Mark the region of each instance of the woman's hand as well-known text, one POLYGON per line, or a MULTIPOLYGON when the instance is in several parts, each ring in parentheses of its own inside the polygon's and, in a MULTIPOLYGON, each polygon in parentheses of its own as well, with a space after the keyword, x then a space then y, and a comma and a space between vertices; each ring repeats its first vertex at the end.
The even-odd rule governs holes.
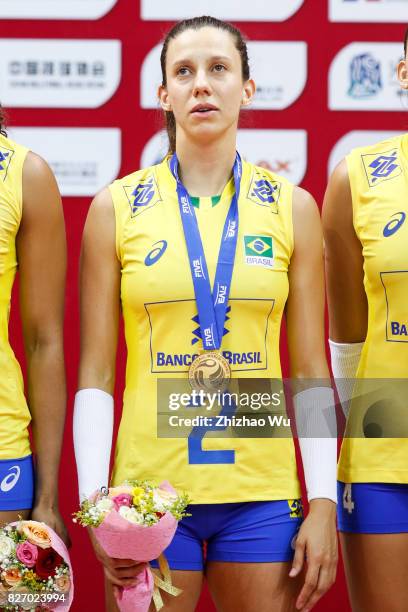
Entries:
POLYGON ((309 512, 299 531, 296 543, 295 553, 290 576, 295 577, 300 573, 306 559, 307 567, 304 585, 296 602, 296 608, 304 612, 309 612, 317 602, 335 582, 338 557, 338 546, 336 526, 336 504, 328 499, 313 499, 310 503, 309 512))
POLYGON ((55 531, 64 542, 67 547, 71 547, 71 541, 66 527, 58 509, 54 507, 38 503, 33 508, 30 518, 35 521, 44 522, 49 527, 55 531))
POLYGON ((103 566, 105 575, 108 581, 117 587, 130 587, 135 585, 138 574, 145 570, 147 563, 143 562, 142 563, 129 559, 119 559, 109 557, 97 540, 93 532, 91 527, 89 527, 88 532, 97 558, 103 566))

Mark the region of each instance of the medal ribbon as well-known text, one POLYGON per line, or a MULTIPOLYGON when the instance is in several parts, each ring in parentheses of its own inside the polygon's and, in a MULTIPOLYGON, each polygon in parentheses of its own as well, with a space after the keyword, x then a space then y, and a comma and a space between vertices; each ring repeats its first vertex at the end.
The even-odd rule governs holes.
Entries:
POLYGON ((154 580, 153 601, 157 612, 162 609, 164 605, 162 597, 159 588, 173 596, 177 596, 183 592, 182 590, 172 584, 171 574, 168 563, 164 555, 162 553, 158 559, 160 571, 163 577, 162 579, 158 574, 154 573, 153 576, 154 580))
POLYGON ((177 192, 181 217, 188 254, 196 301, 201 335, 204 348, 208 350, 218 350, 221 345, 226 316, 237 243, 238 229, 238 203, 242 174, 242 161, 237 151, 233 169, 235 192, 231 202, 225 223, 218 257, 213 292, 211 289, 207 265, 195 212, 188 193, 181 181, 178 172, 179 161, 175 153, 170 160, 170 169, 177 183, 177 192))

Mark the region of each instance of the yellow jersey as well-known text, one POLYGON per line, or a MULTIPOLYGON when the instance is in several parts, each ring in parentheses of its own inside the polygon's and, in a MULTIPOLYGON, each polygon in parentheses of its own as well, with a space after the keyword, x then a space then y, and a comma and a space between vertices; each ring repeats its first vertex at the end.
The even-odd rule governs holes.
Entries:
POLYGON ((0 373, 0 459, 12 459, 24 457, 30 453, 29 437, 27 428, 31 419, 24 394, 24 386, 21 370, 9 342, 8 333, 11 293, 17 267, 16 248, 16 237, 22 216, 22 173, 24 161, 28 150, 24 147, 17 144, 0 134, 0 373))
MULTIPOLYGON (((114 182, 110 187, 115 212, 117 256, 121 264, 121 298, 127 348, 126 384, 112 480, 115 485, 132 478, 147 478, 158 482, 168 479, 176 488, 187 491, 194 503, 219 503, 296 498, 300 496, 293 441, 290 436, 278 438, 217 438, 206 432, 202 436, 202 451, 191 451, 188 440, 157 437, 157 384, 160 379, 187 379, 189 366, 202 347, 193 285, 174 178, 165 159, 161 164, 134 173, 114 182), (221 463, 208 451, 220 450, 221 463), (221 462, 225 452, 230 453, 230 463, 221 462)), ((283 178, 244 162, 239 202, 239 232, 227 316, 220 352, 229 361, 233 378, 281 378, 279 344, 282 315, 288 295, 288 269, 293 248, 292 209, 293 186, 283 178)), ((200 198, 196 213, 212 288, 222 232, 234 189, 232 179, 226 186, 220 198, 200 198)))
POLYGON ((408 414, 406 404, 408 375, 408 133, 371 146, 355 149, 346 157, 352 197, 354 228, 361 243, 364 262, 364 285, 368 303, 368 328, 356 376, 356 382, 347 427, 351 437, 344 438, 339 461, 339 479, 344 482, 375 482, 408 483, 408 414))

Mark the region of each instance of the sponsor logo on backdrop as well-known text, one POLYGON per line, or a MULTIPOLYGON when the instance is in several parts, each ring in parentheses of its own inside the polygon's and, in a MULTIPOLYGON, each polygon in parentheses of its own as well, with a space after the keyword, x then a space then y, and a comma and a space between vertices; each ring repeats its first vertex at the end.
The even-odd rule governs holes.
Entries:
POLYGON ((357 56, 352 59, 350 67, 350 85, 348 93, 352 98, 359 98, 373 96, 379 92, 382 88, 380 62, 375 59, 370 53, 366 53, 357 56))
POLYGON ((386 43, 356 42, 348 45, 341 49, 332 62, 330 67, 328 84, 329 90, 329 108, 335 110, 376 110, 399 111, 403 109, 402 92, 396 76, 397 66, 401 57, 401 43, 386 43))
MULTIPOLYGON (((297 184, 301 183, 305 175, 307 164, 307 132, 303 130, 282 130, 240 129, 238 133, 237 145, 240 152, 244 159, 256 165, 278 174, 297 184)), ((161 162, 168 150, 168 139, 164 130, 155 134, 145 145, 141 158, 141 167, 148 167, 161 162)))
POLYGON ((257 86, 256 94, 250 108, 257 109, 285 109, 299 98, 303 91, 307 80, 307 45, 303 42, 285 42, 253 41, 248 43, 248 50, 252 76, 257 86))
POLYGON ((329 18, 332 21, 349 22, 397 22, 405 23, 407 20, 408 0, 329 0, 329 18))
MULTIPOLYGON (((307 77, 307 45, 303 42, 288 42, 252 41, 247 44, 252 76, 256 82, 257 90, 250 108, 262 110, 287 108, 300 96, 304 89, 307 77), (272 71, 270 66, 275 66, 272 71)), ((141 71, 141 108, 158 108, 157 89, 161 82, 160 55, 162 45, 156 45, 147 55, 143 63, 141 71)))
MULTIPOLYGON (((244 159, 286 178, 296 184, 301 183, 306 172, 307 162, 307 132, 303 130, 241 129, 238 133, 238 148, 244 159)), ((278 194, 274 193, 275 201, 278 194)))
POLYGON ((141 18, 145 20, 177 20, 194 17, 198 15, 211 15, 217 18, 238 21, 284 21, 297 12, 305 0, 285 0, 285 2, 265 2, 265 0, 253 0, 248 3, 231 0, 197 0, 193 3, 189 0, 178 0, 174 2, 167 0, 141 0, 141 18))
POLYGON ((97 19, 108 13, 118 0, 34 0, 0 0, 0 19, 73 19, 77 20, 86 19, 97 19))
POLYGON ((400 132, 388 131, 358 130, 360 131, 352 131, 342 136, 334 146, 329 156, 328 171, 328 176, 330 176, 337 164, 354 148, 372 145, 400 135, 400 132))
POLYGON ((111 182, 117 177, 121 163, 121 133, 119 129, 113 128, 54 128, 26 127, 24 128, 13 128, 9 130, 11 138, 16 141, 26 146, 40 155, 49 163, 56 177, 62 196, 91 196, 111 182))
POLYGON ((96 108, 102 105, 114 94, 119 84, 121 73, 121 42, 116 40, 80 40, 28 39, 1 39, 0 44, 0 87, 2 104, 12 107, 75 108, 96 108))

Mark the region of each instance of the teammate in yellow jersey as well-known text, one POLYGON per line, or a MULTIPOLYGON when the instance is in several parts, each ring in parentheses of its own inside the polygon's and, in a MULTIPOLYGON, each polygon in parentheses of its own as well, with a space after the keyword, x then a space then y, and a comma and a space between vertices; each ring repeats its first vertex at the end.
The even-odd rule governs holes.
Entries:
MULTIPOLYGON (((402 612, 408 609, 408 447, 407 428, 408 418, 406 400, 408 376, 408 133, 374 145, 354 150, 336 168, 327 189, 323 216, 325 237, 333 372, 337 379, 340 399, 347 403, 354 377, 358 377, 355 388, 363 392, 360 398, 351 400, 347 434, 343 442, 339 463, 338 508, 340 530, 348 584, 353 610, 402 612), (378 379, 406 379, 402 385, 400 381, 378 383, 378 379)), ((407 30, 405 38, 405 59, 398 64, 398 75, 402 88, 408 90, 407 30)))
MULTIPOLYGON (((166 555, 183 595, 165 600, 165 610, 194 611, 205 573, 214 600, 219 610, 300 610, 308 612, 335 580, 337 554, 335 512, 336 437, 300 437, 310 508, 304 524, 292 437, 216 438, 208 427, 194 428, 185 439, 159 437, 157 391, 163 378, 183 382, 210 362, 234 379, 281 379, 279 344, 282 314, 286 317, 292 377, 327 378, 323 327, 324 297, 321 229, 317 207, 310 195, 279 176, 242 161, 235 148, 240 108, 250 104, 256 86, 250 78, 246 45, 238 29, 214 18, 202 17, 178 23, 166 37, 161 56, 163 79, 158 95, 167 120, 171 153, 162 163, 122 178, 100 193, 92 203, 84 231, 81 280, 82 351, 74 423, 75 446, 81 497, 108 483, 118 322, 122 305, 128 354, 124 401, 112 479, 116 485, 129 478, 166 479, 192 497, 191 516, 182 521, 166 555)), ((305 388, 294 396, 298 419, 327 423, 333 416, 333 391, 326 386, 305 388)), ((94 541, 95 551, 104 566, 108 589, 108 609, 115 610, 110 588, 130 584, 140 569, 134 562, 108 559, 94 541)))
POLYGON ((68 543, 68 536, 58 509, 58 472, 65 414, 65 381, 63 351, 63 310, 66 252, 63 214, 58 188, 48 165, 37 155, 7 138, 4 128, 4 114, 0 105, 0 399, 0 526, 21 516, 45 522, 68 543), (12 288, 17 268, 19 272, 20 310, 27 363, 27 402, 24 394, 24 386, 21 371, 8 340, 8 326, 12 288), (30 421, 35 445, 35 463, 33 461, 28 432, 30 421))

